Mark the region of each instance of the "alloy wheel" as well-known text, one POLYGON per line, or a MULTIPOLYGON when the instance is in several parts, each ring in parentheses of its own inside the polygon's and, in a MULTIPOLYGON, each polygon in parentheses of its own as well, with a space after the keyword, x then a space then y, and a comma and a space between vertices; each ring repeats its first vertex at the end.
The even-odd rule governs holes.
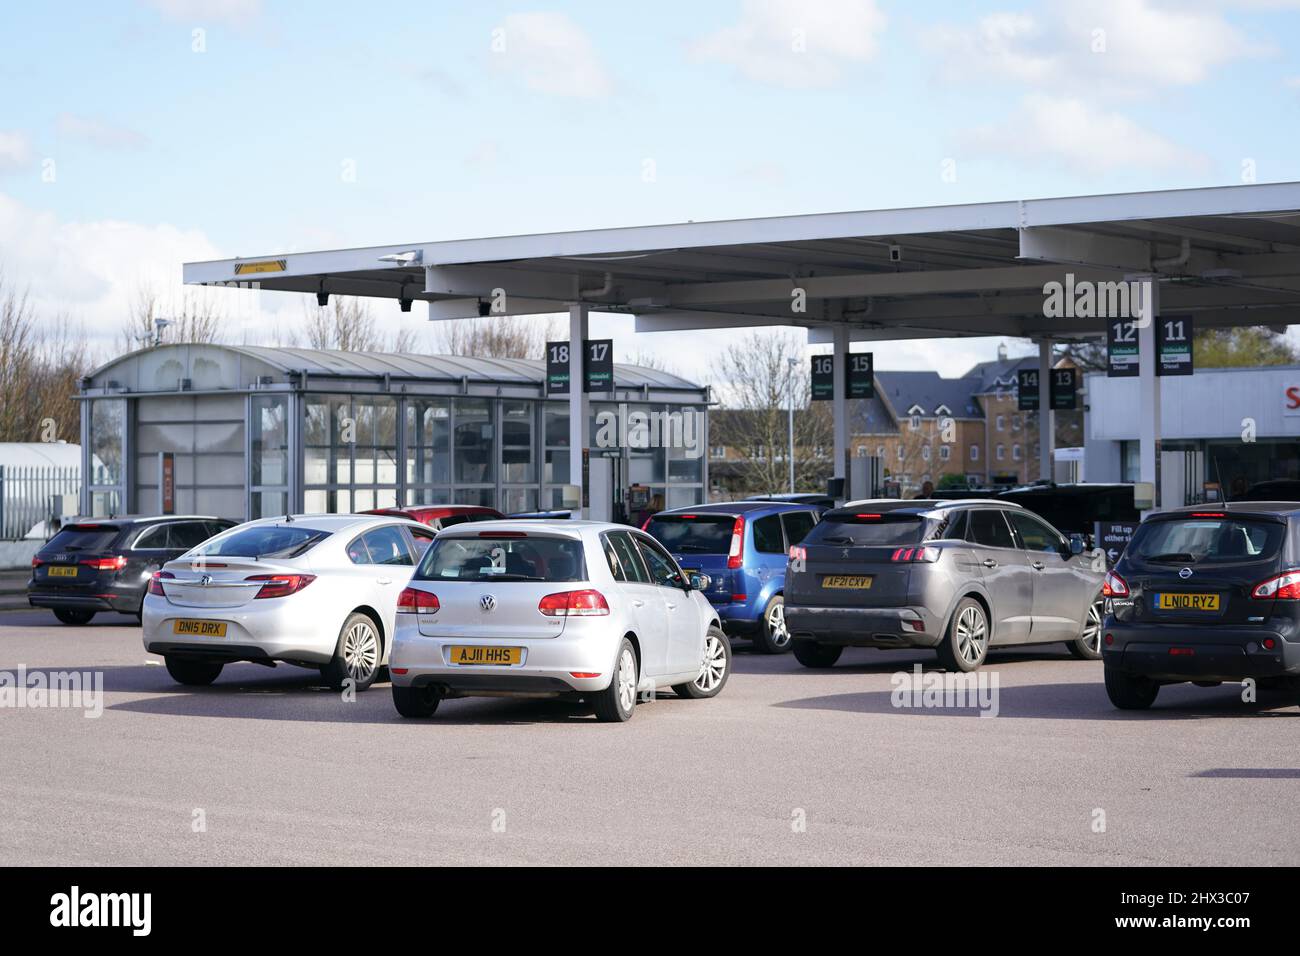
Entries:
POLYGON ((978 664, 986 652, 988 639, 987 626, 983 615, 977 607, 969 606, 963 609, 957 621, 956 629, 958 652, 966 663, 973 665, 978 664))
POLYGON ((727 663, 726 652, 721 639, 714 634, 710 634, 706 641, 704 660, 699 674, 694 683, 699 690, 707 693, 713 690, 721 681, 725 674, 727 663))
POLYGON ((783 603, 774 603, 768 612, 766 620, 771 641, 775 647, 783 647, 790 641, 790 635, 785 620, 783 603))
POLYGON ((359 621, 347 631, 343 642, 342 655, 345 668, 349 676, 359 682, 368 680, 376 670, 379 656, 379 644, 377 635, 372 625, 359 621))
POLYGON ((1092 653, 1098 652, 1100 648, 1101 626, 1101 602, 1095 602, 1089 606, 1085 623, 1080 639, 1084 646, 1092 653))
POLYGON ((616 677, 620 707, 625 711, 629 712, 635 707, 636 689, 636 672, 635 659, 631 649, 625 647, 620 655, 616 677))

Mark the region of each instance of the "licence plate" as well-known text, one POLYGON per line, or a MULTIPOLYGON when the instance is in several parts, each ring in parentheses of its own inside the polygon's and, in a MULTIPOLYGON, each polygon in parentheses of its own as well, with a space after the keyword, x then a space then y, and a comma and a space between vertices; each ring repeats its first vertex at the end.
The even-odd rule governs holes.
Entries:
POLYGON ((200 620, 178 619, 173 622, 173 633, 179 635, 210 637, 226 637, 227 622, 221 622, 200 620))
POLYGON ((49 577, 76 577, 78 569, 74 566, 50 566, 47 572, 49 577))
POLYGON ((867 589, 871 587, 873 578, 869 575, 825 575, 822 579, 822 587, 836 589, 867 589))
POLYGON ((450 650, 450 663, 457 665, 480 666, 506 666, 522 663, 522 647, 470 646, 452 646, 450 650))
POLYGON ((1169 611, 1220 611, 1220 598, 1219 594, 1159 592, 1155 596, 1157 609, 1169 611))

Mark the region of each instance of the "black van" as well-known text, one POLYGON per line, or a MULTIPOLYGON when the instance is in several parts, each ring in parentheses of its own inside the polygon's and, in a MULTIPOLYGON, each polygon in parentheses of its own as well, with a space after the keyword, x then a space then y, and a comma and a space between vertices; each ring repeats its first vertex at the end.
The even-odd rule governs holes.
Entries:
POLYGON ((236 525, 235 521, 209 516, 163 516, 92 519, 66 525, 32 558, 32 576, 26 587, 30 606, 51 609, 62 624, 86 625, 99 611, 115 611, 138 616, 152 572, 218 533, 236 525))
POLYGON ((1161 685, 1187 681, 1207 686, 1247 679, 1276 679, 1293 687, 1300 674, 1300 504, 1234 502, 1229 504, 1195 505, 1153 515, 1142 523, 1102 587, 1105 601, 1102 648, 1106 689, 1113 704, 1120 709, 1145 709, 1153 703, 1161 685))

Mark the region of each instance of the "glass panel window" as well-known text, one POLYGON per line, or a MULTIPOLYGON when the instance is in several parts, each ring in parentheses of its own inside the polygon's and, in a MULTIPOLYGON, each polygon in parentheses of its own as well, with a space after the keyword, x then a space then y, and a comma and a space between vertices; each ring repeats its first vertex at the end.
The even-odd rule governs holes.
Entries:
POLYGON ((771 515, 758 519, 753 524, 753 543, 756 551, 760 553, 779 554, 785 552, 779 515, 771 515))
POLYGON ((470 484, 491 483, 495 481, 495 432, 492 401, 485 399, 459 399, 455 401, 454 471, 455 484, 470 484))
POLYGON ((455 499, 454 503, 476 505, 487 507, 496 507, 495 488, 474 488, 460 487, 455 489, 455 499))
POLYGON ((125 401, 120 399, 99 399, 91 401, 90 424, 92 454, 91 463, 91 484, 97 486, 119 484, 122 480, 123 444, 125 413, 125 401))
POLYGON ((385 565, 411 565, 412 561, 405 539, 399 526, 384 526, 364 533, 363 537, 373 563, 385 565))
POLYGON ((537 481, 536 456, 534 452, 534 403, 521 401, 504 401, 501 406, 502 448, 502 482, 518 483, 533 482, 537 481))
POLYGON ((502 499, 501 510, 506 513, 525 512, 530 512, 538 510, 538 489, 533 487, 524 487, 520 488, 508 487, 502 489, 502 499))
POLYGON ((411 485, 446 484, 450 483, 450 408, 447 399, 408 399, 405 412, 406 428, 406 482, 411 485))
POLYGON ((255 396, 251 403, 251 472, 251 478, 253 486, 288 486, 288 445, 287 398, 283 396, 255 396))

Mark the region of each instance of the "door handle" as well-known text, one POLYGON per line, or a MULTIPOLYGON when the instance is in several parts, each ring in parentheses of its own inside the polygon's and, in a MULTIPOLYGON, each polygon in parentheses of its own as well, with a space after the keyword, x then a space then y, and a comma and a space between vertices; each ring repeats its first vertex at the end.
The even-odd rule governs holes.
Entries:
POLYGON ((1036 570, 1042 571, 1045 567, 1045 563, 1038 561, 1032 562, 1032 567, 1036 570))
POLYGON ((677 605, 676 604, 671 602, 667 602, 667 608, 670 610, 675 609, 677 605))
POLYGON ((392 578, 378 578, 376 580, 378 584, 383 585, 387 585, 392 583, 392 578))
POLYGON ((644 607, 644 601, 640 600, 634 600, 630 603, 632 603, 634 607, 644 607))
POLYGON ((996 567, 998 563, 994 559, 988 558, 989 559, 984 559, 982 563, 984 567, 992 568, 996 567))

